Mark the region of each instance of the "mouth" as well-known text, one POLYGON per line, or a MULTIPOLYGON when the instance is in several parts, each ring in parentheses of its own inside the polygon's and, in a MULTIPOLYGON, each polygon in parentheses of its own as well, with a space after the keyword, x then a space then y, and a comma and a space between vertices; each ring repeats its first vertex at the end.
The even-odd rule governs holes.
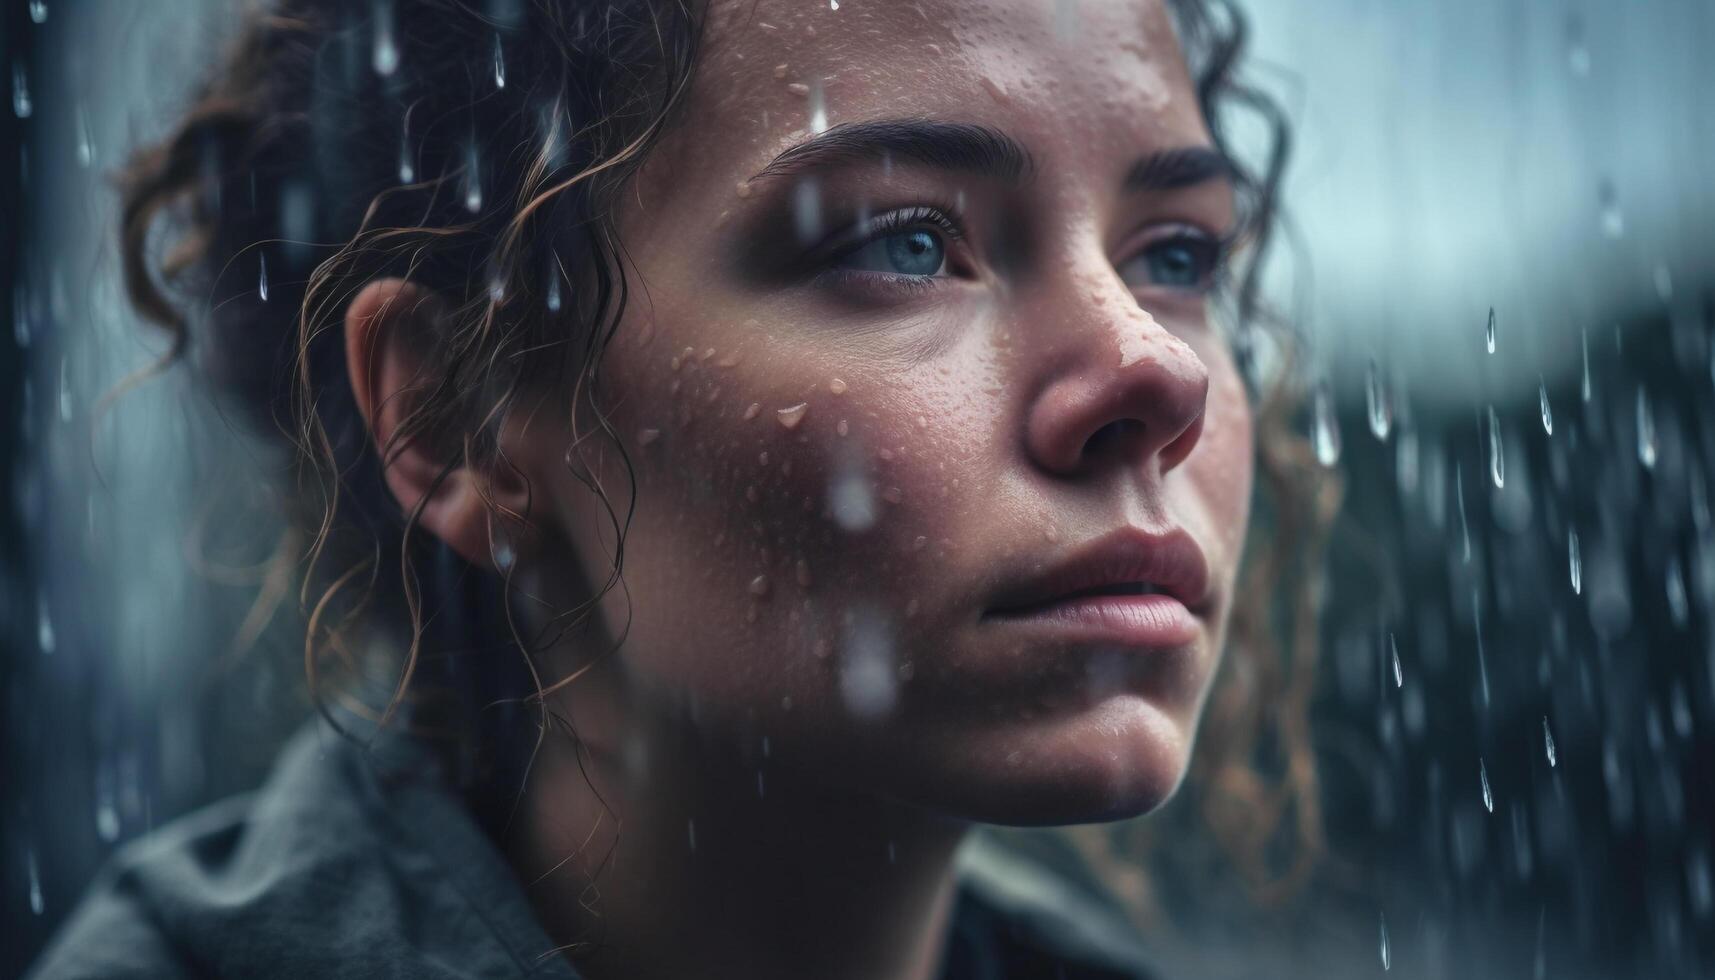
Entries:
POLYGON ((1061 561, 1000 591, 981 617, 987 622, 1032 630, 1058 639, 1118 646, 1157 648, 1180 646, 1196 641, 1210 601, 1210 579, 1206 558, 1186 531, 1155 533, 1127 527, 1076 549, 1061 561))

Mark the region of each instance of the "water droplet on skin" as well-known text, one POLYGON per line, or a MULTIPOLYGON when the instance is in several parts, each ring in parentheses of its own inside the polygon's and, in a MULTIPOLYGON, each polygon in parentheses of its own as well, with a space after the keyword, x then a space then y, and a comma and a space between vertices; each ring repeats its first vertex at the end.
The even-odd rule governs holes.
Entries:
POLYGON ((789 71, 789 66, 786 62, 775 66, 773 70, 774 77, 781 80, 785 79, 789 71))
POLYGON ((1576 530, 1568 529, 1568 554, 1570 583, 1575 594, 1581 594, 1581 563, 1579 537, 1576 530))
POLYGON ((1487 351, 1490 354, 1494 354, 1496 350, 1496 313, 1493 307, 1490 307, 1488 315, 1485 336, 1487 351))
POLYGON ((735 352, 731 352, 721 356, 715 363, 717 367, 724 368, 730 368, 740 364, 740 356, 735 352))
POLYGON ((805 560, 799 559, 796 564, 795 569, 796 580, 799 585, 804 588, 809 588, 812 584, 812 578, 810 568, 805 560))
POLYGON ((752 403, 747 408, 743 414, 742 418, 746 421, 755 419, 760 414, 762 406, 758 403, 752 403))
POLYGON ((794 82, 788 83, 787 88, 791 93, 803 96, 809 96, 810 88, 806 83, 794 82))
POLYGON ((902 491, 897 487, 888 486, 881 493, 882 498, 890 504, 900 504, 903 498, 902 491))
POLYGON ((759 453, 759 465, 767 466, 769 461, 769 454, 766 450, 759 453))
POLYGON ((1555 744, 1548 720, 1544 715, 1543 722, 1543 729, 1544 743, 1547 761, 1551 769, 1557 765, 1557 756, 1555 744))
POLYGON ((496 89, 504 89, 506 84, 506 75, 504 55, 500 37, 498 33, 493 37, 493 75, 496 89))
POLYGON ((764 597, 769 593, 770 584, 766 575, 758 575, 749 584, 748 589, 751 595, 758 597, 764 597))
POLYGON ((1545 382, 1539 375, 1539 394, 1542 424, 1547 435, 1553 435, 1553 422, 1551 408, 1545 382))
POLYGON ((808 410, 808 403, 801 403, 782 409, 777 410, 776 417, 780 425, 788 430, 794 430, 801 424, 808 410))
POLYGON ((1390 432, 1392 421, 1392 406, 1381 380, 1378 365, 1372 358, 1369 363, 1366 378, 1366 396, 1370 429, 1375 438, 1385 442, 1390 432))
POLYGON ((760 498, 760 494, 758 489, 754 484, 746 488, 746 497, 748 501, 754 503, 759 502, 760 498))
POLYGON ((846 436, 849 432, 849 426, 847 420, 841 418, 836 425, 836 431, 839 436, 846 436))
POLYGON ((1380 915, 1380 958, 1384 971, 1391 970, 1391 956, 1388 932, 1385 913, 1380 915))
POLYGON ((669 365, 671 370, 675 372, 679 371, 683 365, 683 358, 679 355, 675 355, 670 358, 669 365))
POLYGON ((258 295, 262 302, 267 302, 269 286, 265 253, 260 253, 259 258, 258 295))
POLYGON ((1341 445, 1338 423, 1335 413, 1331 388, 1326 381, 1317 386, 1313 401, 1311 442, 1318 462, 1325 467, 1333 467, 1339 462, 1341 445))
POLYGON ((1394 635, 1389 633, 1389 642, 1391 665, 1396 688, 1402 687, 1403 683, 1402 668, 1394 635))
POLYGON ((843 395, 848 389, 846 382, 838 378, 833 378, 829 384, 829 390, 834 396, 843 395))
POLYGON ((814 643, 812 647, 812 653, 815 658, 820 659, 827 659, 831 654, 831 644, 825 639, 818 638, 814 643))
POLYGON ((912 549, 915 551, 919 551, 926 547, 928 540, 926 536, 920 535, 913 540, 912 549))
POLYGON ((1498 418, 1494 409, 1491 405, 1488 410, 1490 463, 1491 476, 1494 486, 1498 489, 1504 488, 1504 455, 1498 418))
POLYGON ((1494 802, 1486 769, 1486 765, 1480 758, 1480 776, 1483 802, 1487 811, 1492 813, 1494 808, 1494 802))
POLYGON ((1657 459, 1657 451, 1655 430, 1651 408, 1645 389, 1639 386, 1636 403, 1636 417, 1638 456, 1641 463, 1646 470, 1653 470, 1657 459))
POLYGON ((746 199, 750 197, 752 193, 752 189, 748 181, 738 181, 735 186, 735 195, 741 199, 746 199))
POLYGON ((1044 527, 1043 532, 1044 540, 1050 543, 1056 543, 1059 539, 1059 531, 1054 525, 1050 524, 1044 527))
POLYGON ((638 445, 645 448, 660 439, 661 431, 655 428, 646 428, 639 431, 637 438, 638 445))

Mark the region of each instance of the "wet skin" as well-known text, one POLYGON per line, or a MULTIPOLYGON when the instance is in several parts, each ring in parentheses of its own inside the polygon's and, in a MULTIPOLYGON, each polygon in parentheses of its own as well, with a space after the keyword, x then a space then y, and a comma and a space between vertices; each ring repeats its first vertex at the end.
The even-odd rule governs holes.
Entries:
MULTIPOLYGON (((1225 631, 1251 493, 1252 421, 1243 388, 1205 297, 1208 267, 1234 222, 1232 187, 1201 150, 1212 146, 1168 20, 1158 2, 1083 4, 1061 19, 1041 0, 788 4, 766 1, 714 6, 689 101, 621 204, 619 229, 633 263, 633 300, 600 369, 607 410, 636 474, 636 512, 625 540, 624 585, 601 600, 601 619, 546 659, 548 680, 593 663, 553 704, 578 729, 584 756, 551 737, 537 763, 513 860, 528 881, 579 853, 531 892, 556 939, 587 935, 575 900, 625 820, 613 866, 601 874, 603 921, 616 957, 584 967, 593 975, 670 975, 678 962, 650 937, 701 933, 718 961, 769 975, 922 976, 937 955, 952 848, 969 821, 1048 825, 1125 818, 1157 807, 1181 780, 1225 631), (1085 643, 992 614, 1002 590, 1123 528, 1187 532, 1206 557, 1211 587, 1190 642, 1152 649, 1085 643), (785 944, 763 938, 778 928, 808 938, 785 944), (618 654, 599 655, 623 631, 618 654)), ((554 607, 572 607, 609 576, 614 537, 605 513, 566 466, 568 398, 543 404, 512 436, 508 454, 529 479, 534 532, 516 545, 519 584, 554 607)), ((482 561, 470 500, 450 497, 425 514, 425 525, 482 561)), ((599 477, 624 513, 627 475, 614 452, 589 445, 574 464, 599 477)))

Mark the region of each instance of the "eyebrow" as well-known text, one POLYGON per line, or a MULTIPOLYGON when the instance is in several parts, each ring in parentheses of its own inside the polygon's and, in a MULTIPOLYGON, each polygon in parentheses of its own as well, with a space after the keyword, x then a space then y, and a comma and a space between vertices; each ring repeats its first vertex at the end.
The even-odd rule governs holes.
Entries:
POLYGON ((1224 154, 1208 146, 1189 146, 1158 151, 1137 160, 1128 171, 1122 185, 1129 191, 1153 191, 1177 189, 1196 185, 1212 180, 1234 181, 1236 174, 1234 163, 1224 154))
POLYGON ((963 172, 1018 183, 1026 182, 1034 173, 1034 162, 1022 144, 999 130, 980 125, 915 119, 891 119, 840 124, 779 154, 750 180, 794 175, 806 170, 901 157, 938 169, 963 172))

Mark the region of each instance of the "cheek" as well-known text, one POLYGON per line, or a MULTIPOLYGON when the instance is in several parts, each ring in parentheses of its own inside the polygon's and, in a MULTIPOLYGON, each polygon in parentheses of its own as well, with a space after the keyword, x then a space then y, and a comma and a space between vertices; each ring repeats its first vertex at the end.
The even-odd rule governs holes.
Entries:
MULTIPOLYGON (((840 695, 838 666, 845 648, 884 635, 896 636, 928 617, 932 601, 918 585, 954 530, 940 519, 966 490, 929 418, 937 404, 932 385, 910 385, 875 369, 875 359, 848 358, 795 347, 742 323, 698 325, 702 347, 683 342, 689 332, 640 328, 636 339, 610 350, 604 371, 615 397, 610 415, 637 477, 636 508, 626 542, 624 576, 630 603, 626 661, 658 683, 696 691, 705 704, 767 711, 787 703, 810 710, 840 695)), ((897 658, 886 666, 896 679, 902 665, 897 658)), ((623 471, 602 478, 624 486, 623 471)))

